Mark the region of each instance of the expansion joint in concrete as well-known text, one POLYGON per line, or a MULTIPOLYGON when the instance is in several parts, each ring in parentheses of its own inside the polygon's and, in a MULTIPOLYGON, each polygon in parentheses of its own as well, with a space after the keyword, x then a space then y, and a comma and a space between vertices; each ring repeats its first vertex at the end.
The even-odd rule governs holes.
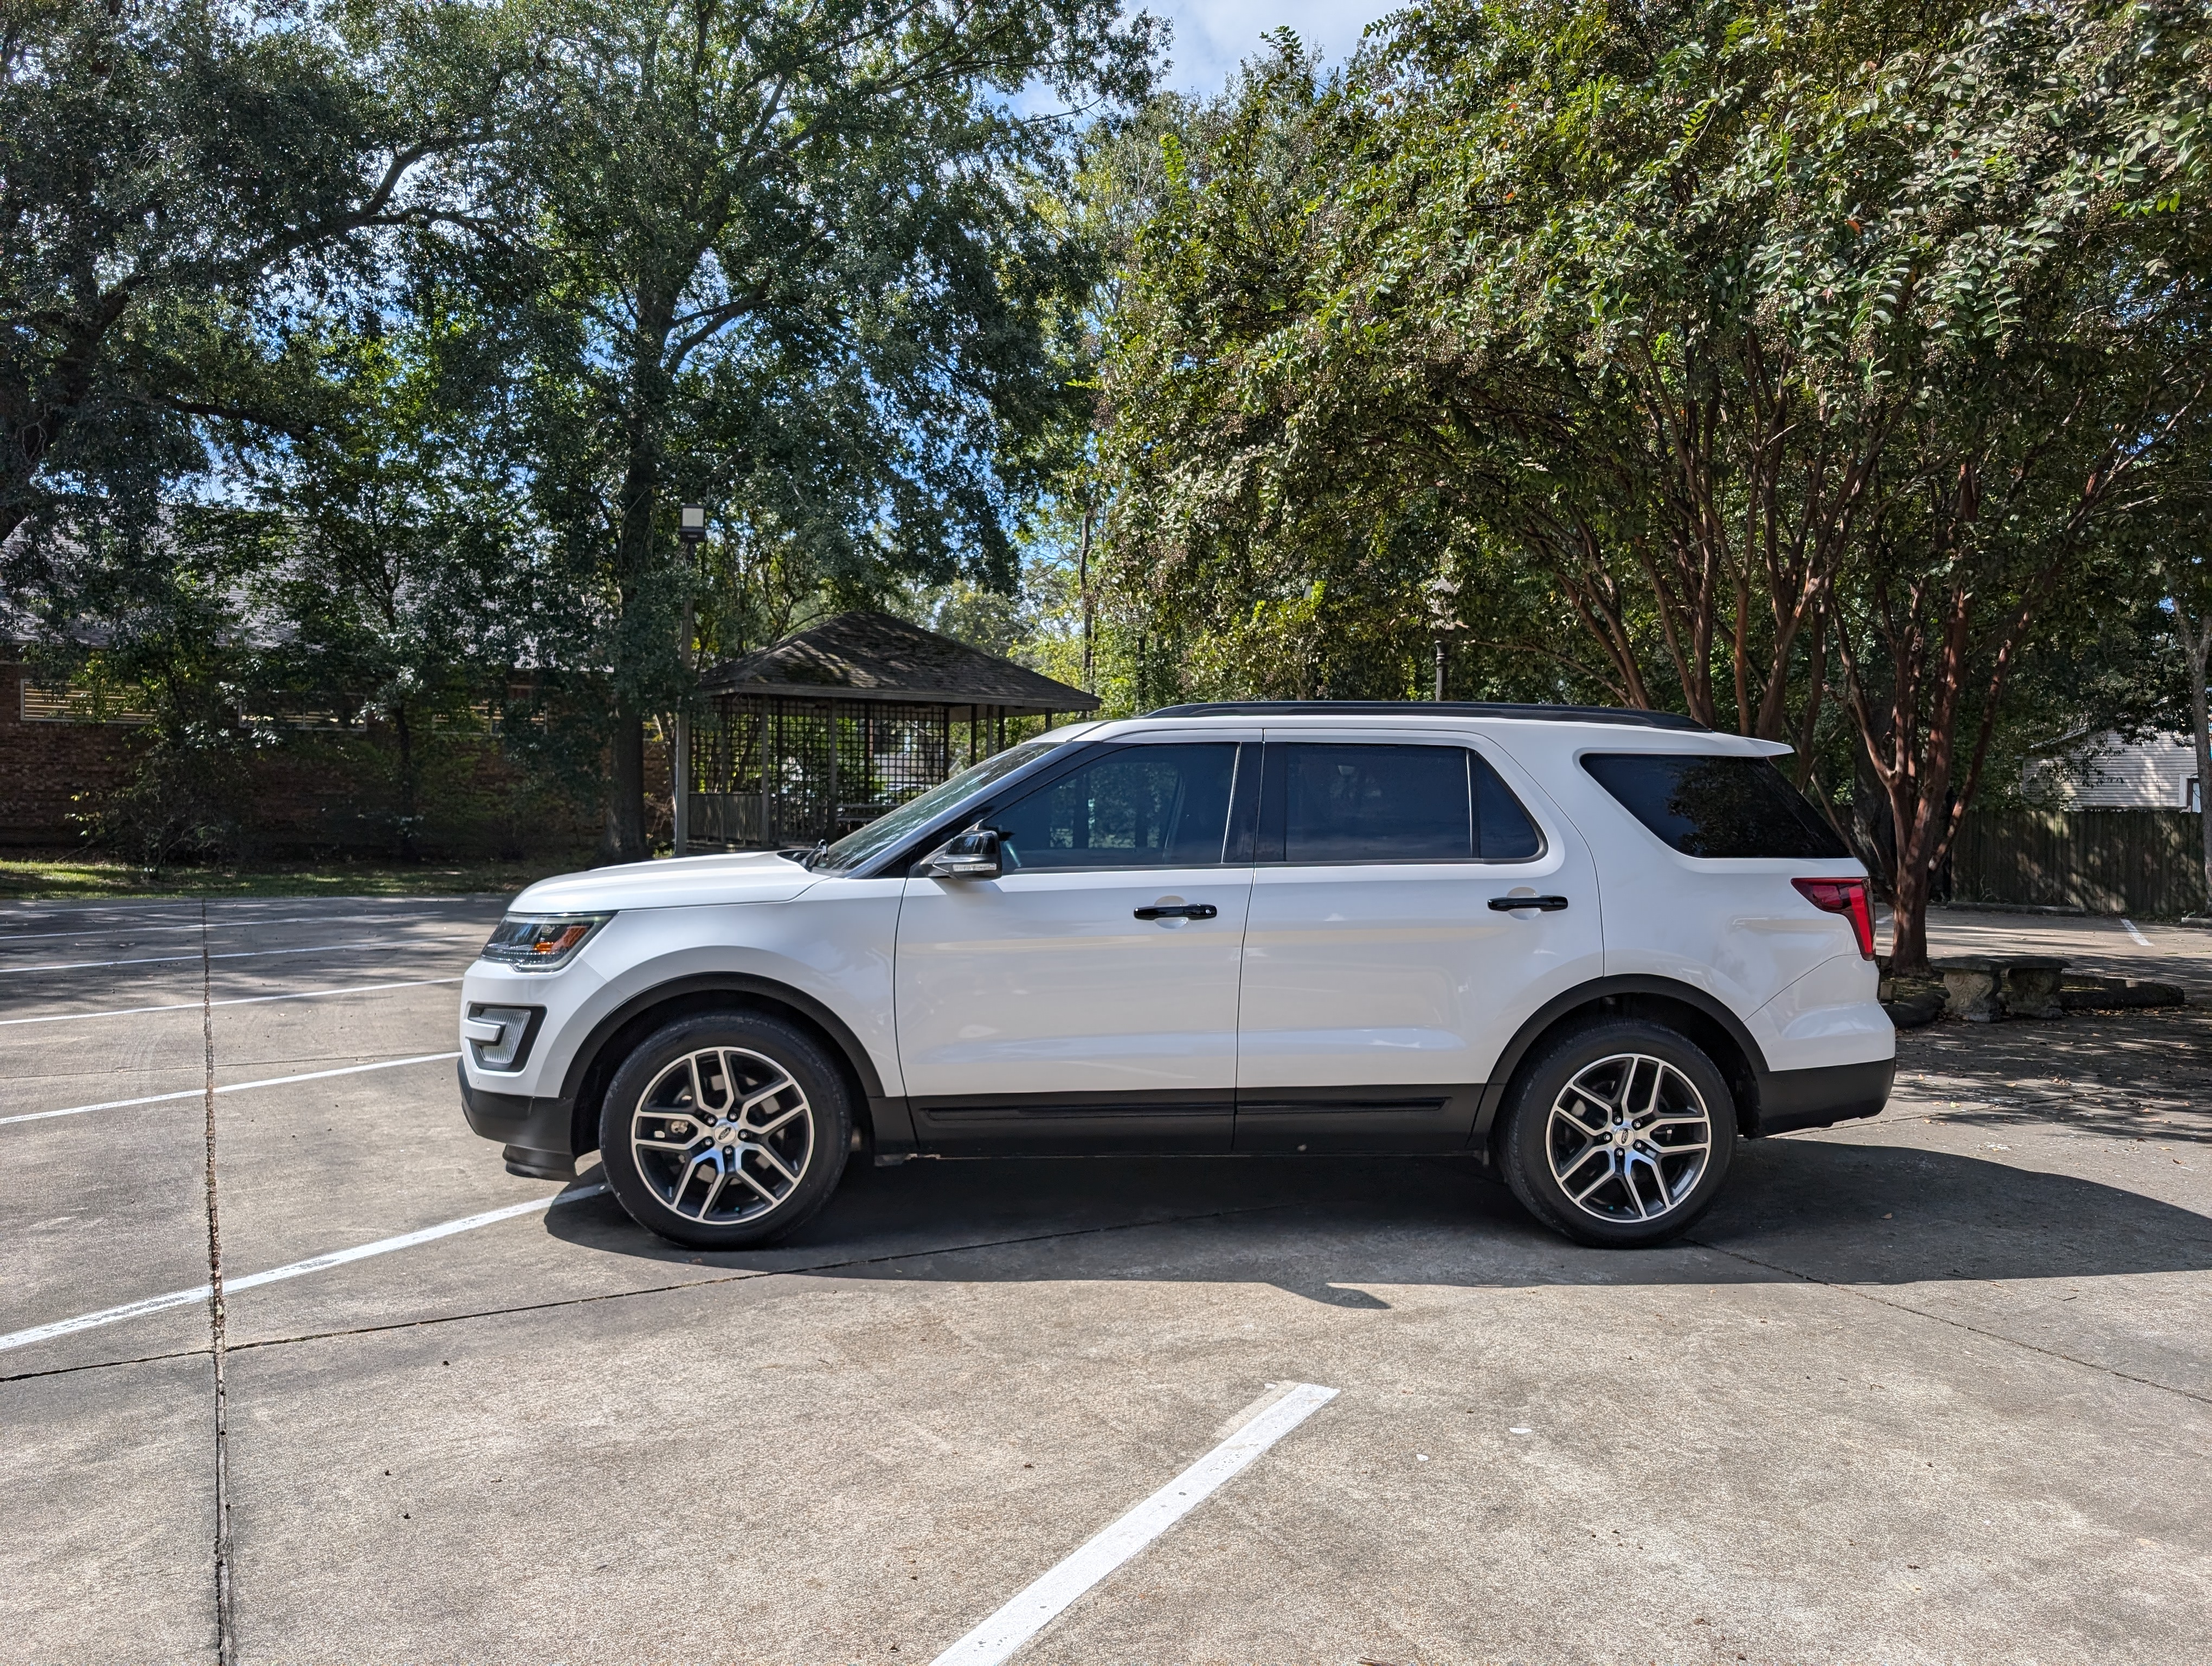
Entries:
POLYGON ((1682 1241, 1742 1262, 1903 1313, 1937 1322, 1992 1341, 2106 1376, 2166 1392, 2202 1404, 2212 1405, 2212 1396, 2012 1336, 2003 1333, 1877 1295, 1859 1286, 1831 1280, 1703 1240, 1685 1237, 1682 1241))

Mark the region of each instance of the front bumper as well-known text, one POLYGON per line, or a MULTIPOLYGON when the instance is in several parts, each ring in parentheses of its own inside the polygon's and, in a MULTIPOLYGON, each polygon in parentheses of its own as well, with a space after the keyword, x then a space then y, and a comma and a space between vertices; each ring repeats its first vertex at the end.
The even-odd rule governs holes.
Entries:
POLYGON ((1754 1136, 1765 1136, 1876 1116, 1884 1109, 1893 1085, 1897 1062, 1894 1058, 1760 1073, 1754 1136))
POLYGON ((538 1097, 489 1091, 471 1086, 465 1067, 457 1064, 457 1073, 465 1114, 471 1128, 480 1136, 502 1143, 505 1165, 511 1173, 543 1179, 573 1180, 576 1176, 573 1135, 574 1101, 565 1097, 538 1097))

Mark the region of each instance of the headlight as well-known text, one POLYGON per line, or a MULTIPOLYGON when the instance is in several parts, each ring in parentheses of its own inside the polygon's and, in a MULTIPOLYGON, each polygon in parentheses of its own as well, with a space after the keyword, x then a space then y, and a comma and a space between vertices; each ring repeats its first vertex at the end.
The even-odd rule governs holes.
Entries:
POLYGON ((570 962, 592 935, 612 917, 611 914, 508 915, 502 919, 482 951, 482 958, 532 971, 553 971, 570 962))

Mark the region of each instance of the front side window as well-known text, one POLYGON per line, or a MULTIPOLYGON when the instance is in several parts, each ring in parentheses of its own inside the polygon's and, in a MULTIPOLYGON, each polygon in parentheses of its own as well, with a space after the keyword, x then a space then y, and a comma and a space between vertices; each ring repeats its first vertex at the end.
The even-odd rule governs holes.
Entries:
POLYGON ((1542 840, 1528 814, 1486 760, 1469 750, 1449 745, 1271 744, 1263 848, 1271 860, 1304 864, 1373 862, 1527 860, 1540 853, 1542 840))
POLYGON ((850 833, 828 848, 812 864, 815 872, 826 874, 849 873, 924 828, 934 818, 994 781, 1001 779, 1054 750, 1064 742, 1049 738, 1024 743, 983 760, 850 833))
POLYGON ((1832 860, 1848 856, 1844 842, 1809 802, 1762 756, 1638 753, 1586 755, 1583 768, 1643 824, 1674 849, 1691 857, 1832 860))
POLYGON ((1238 748, 1233 742, 1137 745, 1117 750, 1015 801, 993 817, 1006 871, 1212 866, 1223 864, 1238 748))

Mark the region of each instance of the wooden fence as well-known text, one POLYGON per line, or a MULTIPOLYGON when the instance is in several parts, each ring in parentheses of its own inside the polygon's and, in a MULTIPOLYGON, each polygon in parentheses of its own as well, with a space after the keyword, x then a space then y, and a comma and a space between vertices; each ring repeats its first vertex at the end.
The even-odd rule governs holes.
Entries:
POLYGON ((1969 814, 1953 853, 1951 895, 1957 900, 2077 907, 2092 912, 2168 916, 2207 911, 2199 816, 2191 812, 2160 809, 2046 810, 2014 808, 1969 814))

